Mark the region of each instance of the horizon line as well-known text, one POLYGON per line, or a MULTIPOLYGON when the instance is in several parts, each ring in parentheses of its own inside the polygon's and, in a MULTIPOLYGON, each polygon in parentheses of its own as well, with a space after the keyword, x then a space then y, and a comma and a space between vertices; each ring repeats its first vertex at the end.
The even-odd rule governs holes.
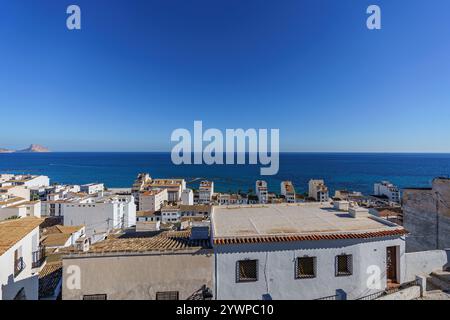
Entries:
MULTIPOLYGON (((301 153, 308 154, 318 154, 322 153, 335 154, 450 154, 450 151, 281 151, 278 153, 288 153, 297 154, 301 153)), ((61 153, 171 153, 171 151, 51 151, 47 152, 22 152, 0 153, 1 154, 38 154, 61 153)), ((237 154, 239 152, 232 152, 233 154, 237 154)), ((250 152, 245 152, 243 153, 247 154, 250 152)), ((192 154, 196 154, 193 151, 192 154)), ((223 153, 227 154, 226 152, 223 153)))

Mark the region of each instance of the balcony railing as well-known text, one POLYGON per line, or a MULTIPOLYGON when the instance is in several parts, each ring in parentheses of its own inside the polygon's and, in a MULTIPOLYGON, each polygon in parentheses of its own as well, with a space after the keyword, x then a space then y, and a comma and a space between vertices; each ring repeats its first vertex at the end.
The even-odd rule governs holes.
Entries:
POLYGON ((396 293, 396 292, 415 286, 419 286, 420 284, 418 279, 411 281, 403 284, 397 287, 384 290, 385 291, 378 292, 362 297, 361 297, 356 300, 374 300, 390 294, 396 293))
POLYGON ((44 246, 40 246, 38 250, 32 253, 32 268, 39 268, 44 262, 46 258, 45 248, 44 246))
POLYGON ((16 277, 24 270, 26 266, 22 257, 16 259, 14 265, 14 277, 16 277))
POLYGON ((313 300, 339 300, 339 296, 337 295, 329 295, 331 296, 327 296, 315 299, 313 300))

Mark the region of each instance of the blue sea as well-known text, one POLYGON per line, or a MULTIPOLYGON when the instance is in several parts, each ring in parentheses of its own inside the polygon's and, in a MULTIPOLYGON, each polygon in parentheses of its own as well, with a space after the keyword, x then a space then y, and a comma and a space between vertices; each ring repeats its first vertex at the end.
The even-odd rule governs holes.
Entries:
POLYGON ((214 181, 216 191, 239 191, 246 192, 250 189, 254 189, 254 184, 257 179, 263 179, 268 182, 270 190, 278 193, 280 189, 280 182, 284 180, 292 180, 298 193, 306 192, 309 178, 323 178, 333 194, 335 189, 345 189, 359 191, 371 195, 375 181, 388 180, 401 187, 429 187, 433 178, 439 176, 448 176, 450 172, 450 154, 408 154, 320 153, 280 153, 280 172, 274 176, 260 176, 260 165, 173 165, 170 158, 170 153, 15 153, 13 154, 0 154, 0 173, 27 173, 48 175, 52 182, 68 184, 82 184, 90 182, 104 182, 107 187, 130 187, 138 173, 147 172, 153 177, 184 177, 191 187, 198 188, 199 179, 209 179, 214 181))

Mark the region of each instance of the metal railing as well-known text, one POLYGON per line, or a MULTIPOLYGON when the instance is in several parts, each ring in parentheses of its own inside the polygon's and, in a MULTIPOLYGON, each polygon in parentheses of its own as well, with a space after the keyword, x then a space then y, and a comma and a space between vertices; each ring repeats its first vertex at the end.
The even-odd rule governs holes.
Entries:
POLYGON ((14 277, 16 277, 24 270, 26 266, 22 257, 16 259, 14 263, 14 277))
POLYGON ((32 253, 32 268, 39 268, 44 262, 46 258, 45 246, 40 246, 38 250, 32 253))
POLYGON ((329 295, 331 296, 327 296, 315 299, 313 300, 339 300, 338 295, 329 295))
POLYGON ((374 300, 387 295, 392 294, 405 289, 415 286, 419 286, 419 280, 417 279, 412 281, 400 285, 400 286, 394 288, 386 289, 386 290, 370 294, 363 297, 361 297, 355 300, 374 300))

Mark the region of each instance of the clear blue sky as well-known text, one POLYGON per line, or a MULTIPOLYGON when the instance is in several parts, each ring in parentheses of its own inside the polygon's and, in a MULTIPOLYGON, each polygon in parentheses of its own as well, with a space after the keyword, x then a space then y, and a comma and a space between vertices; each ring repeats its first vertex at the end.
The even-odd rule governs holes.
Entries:
POLYGON ((279 128, 283 151, 349 151, 450 152, 450 0, 369 0, 144 0, 140 1, 72 0, 52 0, 28 1, 4 0, 0 8, 0 147, 22 148, 31 143, 43 144, 55 151, 163 151, 171 149, 170 134, 176 127, 192 128, 194 120, 203 120, 205 127, 226 128, 279 128), (382 9, 382 31, 369 31, 366 27, 366 7, 377 3, 382 9), (82 11, 82 31, 66 30, 66 9, 69 4, 78 4, 82 11))

